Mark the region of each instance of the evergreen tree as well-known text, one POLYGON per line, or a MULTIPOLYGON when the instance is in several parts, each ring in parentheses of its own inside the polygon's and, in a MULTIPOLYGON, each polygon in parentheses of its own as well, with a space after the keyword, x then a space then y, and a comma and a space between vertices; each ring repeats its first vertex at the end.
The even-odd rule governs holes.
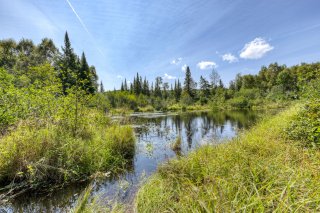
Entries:
POLYGON ((189 66, 188 66, 185 73, 187 74, 185 74, 184 87, 184 93, 188 95, 192 98, 195 98, 195 92, 196 84, 192 78, 191 73, 189 66))
POLYGON ((124 91, 124 85, 122 81, 120 90, 123 91, 124 91))
POLYGON ((161 93, 162 79, 161 77, 156 77, 154 91, 154 96, 159 97, 163 96, 162 95, 161 93))
POLYGON ((152 81, 150 91, 150 95, 154 95, 154 86, 152 81))
POLYGON ((143 89, 142 87, 143 94, 149 96, 150 95, 149 88, 149 84, 147 80, 146 81, 146 77, 145 76, 143 83, 143 89))
POLYGON ((104 87, 102 81, 100 83, 100 92, 103 93, 104 93, 105 89, 104 91, 104 87))
POLYGON ((127 80, 125 78, 124 83, 123 87, 124 85, 124 90, 127 91, 128 91, 128 89, 127 80))
POLYGON ((92 87, 93 87, 91 79, 90 69, 85 56, 84 51, 81 56, 80 64, 80 68, 78 73, 77 78, 78 83, 82 89, 86 91, 91 93, 92 91, 92 87))
POLYGON ((221 79, 219 81, 219 88, 224 88, 224 85, 221 79))
POLYGON ((179 79, 178 79, 177 84, 175 80, 175 84, 174 95, 177 102, 179 101, 181 96, 182 90, 181 85, 179 79))
POLYGON ((78 70, 77 61, 77 57, 73 50, 72 46, 71 48, 71 43, 69 39, 68 33, 66 31, 64 41, 64 47, 62 47, 62 49, 63 53, 61 58, 59 78, 61 79, 64 94, 65 92, 66 94, 66 90, 76 84, 76 79, 78 70))

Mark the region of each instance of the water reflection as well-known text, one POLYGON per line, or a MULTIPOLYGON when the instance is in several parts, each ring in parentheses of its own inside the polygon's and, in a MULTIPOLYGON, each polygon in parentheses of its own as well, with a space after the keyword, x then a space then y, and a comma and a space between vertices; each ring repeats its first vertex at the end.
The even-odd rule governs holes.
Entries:
MULTIPOLYGON (((93 196, 98 195, 102 198, 103 202, 114 201, 116 200, 121 202, 130 203, 140 183, 156 170, 158 164, 166 161, 171 158, 186 154, 196 148, 205 144, 218 144, 223 142, 227 139, 234 137, 239 129, 244 129, 250 127, 261 113, 250 111, 229 111, 227 112, 197 112, 167 115, 162 113, 152 114, 136 114, 130 117, 129 120, 135 130, 137 141, 136 152, 131 164, 123 173, 115 177, 111 177, 97 180, 94 183, 94 189, 93 196), (172 144, 179 135, 182 139, 181 150, 177 150, 173 151, 172 144)), ((4 208, 9 212, 68 212, 74 205, 80 194, 89 183, 85 182, 54 191, 50 196, 45 196, 29 194, 19 198, 4 208)))

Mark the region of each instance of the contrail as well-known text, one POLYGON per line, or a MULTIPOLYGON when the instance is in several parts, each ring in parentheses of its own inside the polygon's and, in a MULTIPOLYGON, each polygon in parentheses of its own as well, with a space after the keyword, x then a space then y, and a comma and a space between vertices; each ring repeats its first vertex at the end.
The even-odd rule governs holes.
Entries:
POLYGON ((70 7, 77 18, 84 29, 92 39, 94 42, 97 49, 103 57, 104 56, 105 56, 102 51, 95 42, 95 40, 90 32, 84 23, 81 18, 78 14, 69 0, 66 0, 66 1, 70 7))

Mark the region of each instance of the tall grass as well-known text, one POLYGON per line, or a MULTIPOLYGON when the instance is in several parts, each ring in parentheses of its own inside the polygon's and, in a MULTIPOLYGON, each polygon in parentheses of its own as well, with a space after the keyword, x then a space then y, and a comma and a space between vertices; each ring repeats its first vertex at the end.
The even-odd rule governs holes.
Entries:
POLYGON ((90 197, 93 187, 91 184, 82 194, 78 200, 77 201, 76 206, 70 211, 73 213, 104 213, 108 212, 113 213, 120 213, 125 212, 125 209, 123 205, 116 203, 111 204, 113 205, 106 205, 102 199, 97 195, 93 197, 90 197))
POLYGON ((248 212, 289 212, 293 211, 302 212, 315 212, 320 211, 320 152, 315 149, 306 149, 297 141, 289 140, 284 134, 284 130, 300 110, 300 105, 289 109, 273 118, 264 120, 258 125, 228 143, 216 146, 205 146, 185 157, 172 160, 159 168, 157 173, 139 190, 136 200, 136 208, 138 212, 237 212, 241 211, 248 212))
POLYGON ((101 114, 89 109, 82 118, 82 124, 78 126, 77 134, 76 135, 59 123, 51 123, 44 127, 38 127, 27 122, 27 120, 20 123, 15 130, 2 137, 0 144, 0 185, 3 186, 10 183, 22 183, 31 188, 38 188, 39 185, 54 184, 58 184, 86 179, 97 172, 116 172, 124 167, 128 161, 131 161, 135 150, 135 140, 132 128, 128 126, 122 126, 110 123, 109 119, 101 114))

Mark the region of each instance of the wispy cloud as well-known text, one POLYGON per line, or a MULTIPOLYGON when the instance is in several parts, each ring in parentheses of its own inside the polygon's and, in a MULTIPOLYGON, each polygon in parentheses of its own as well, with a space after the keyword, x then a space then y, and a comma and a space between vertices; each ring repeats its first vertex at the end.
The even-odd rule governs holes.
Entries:
POLYGON ((118 80, 119 79, 122 79, 124 77, 120 75, 117 75, 118 80))
POLYGON ((211 61, 202 61, 197 64, 197 65, 199 69, 203 70, 212 69, 217 67, 217 64, 215 62, 211 61))
POLYGON ((268 52, 274 49, 274 47, 272 46, 266 41, 262 38, 261 37, 257 37, 252 41, 246 44, 245 45, 243 49, 242 49, 240 53, 240 57, 246 59, 257 59, 261 58, 268 52))
POLYGON ((177 65, 181 63, 182 59, 181 56, 180 58, 175 59, 170 62, 170 64, 177 65))
POLYGON ((163 79, 166 80, 173 80, 177 78, 174 76, 169 75, 166 73, 165 72, 163 79))
POLYGON ((78 14, 69 0, 66 0, 66 1, 73 12, 82 26, 83 28, 91 38, 93 42, 94 42, 97 49, 101 54, 103 57, 104 55, 103 51, 98 47, 98 46, 95 42, 95 40, 91 33, 90 32, 87 27, 84 23, 80 16, 78 14))
POLYGON ((232 54, 231 53, 227 53, 223 55, 222 56, 223 61, 226 61, 230 63, 238 62, 238 58, 232 54))
POLYGON ((69 0, 66 0, 66 1, 72 10, 73 12, 76 16, 79 21, 84 29, 89 35, 90 33, 88 29, 84 23, 81 18, 78 14, 69 0))
POLYGON ((181 68, 181 70, 185 72, 187 68, 187 65, 185 63, 181 68))

